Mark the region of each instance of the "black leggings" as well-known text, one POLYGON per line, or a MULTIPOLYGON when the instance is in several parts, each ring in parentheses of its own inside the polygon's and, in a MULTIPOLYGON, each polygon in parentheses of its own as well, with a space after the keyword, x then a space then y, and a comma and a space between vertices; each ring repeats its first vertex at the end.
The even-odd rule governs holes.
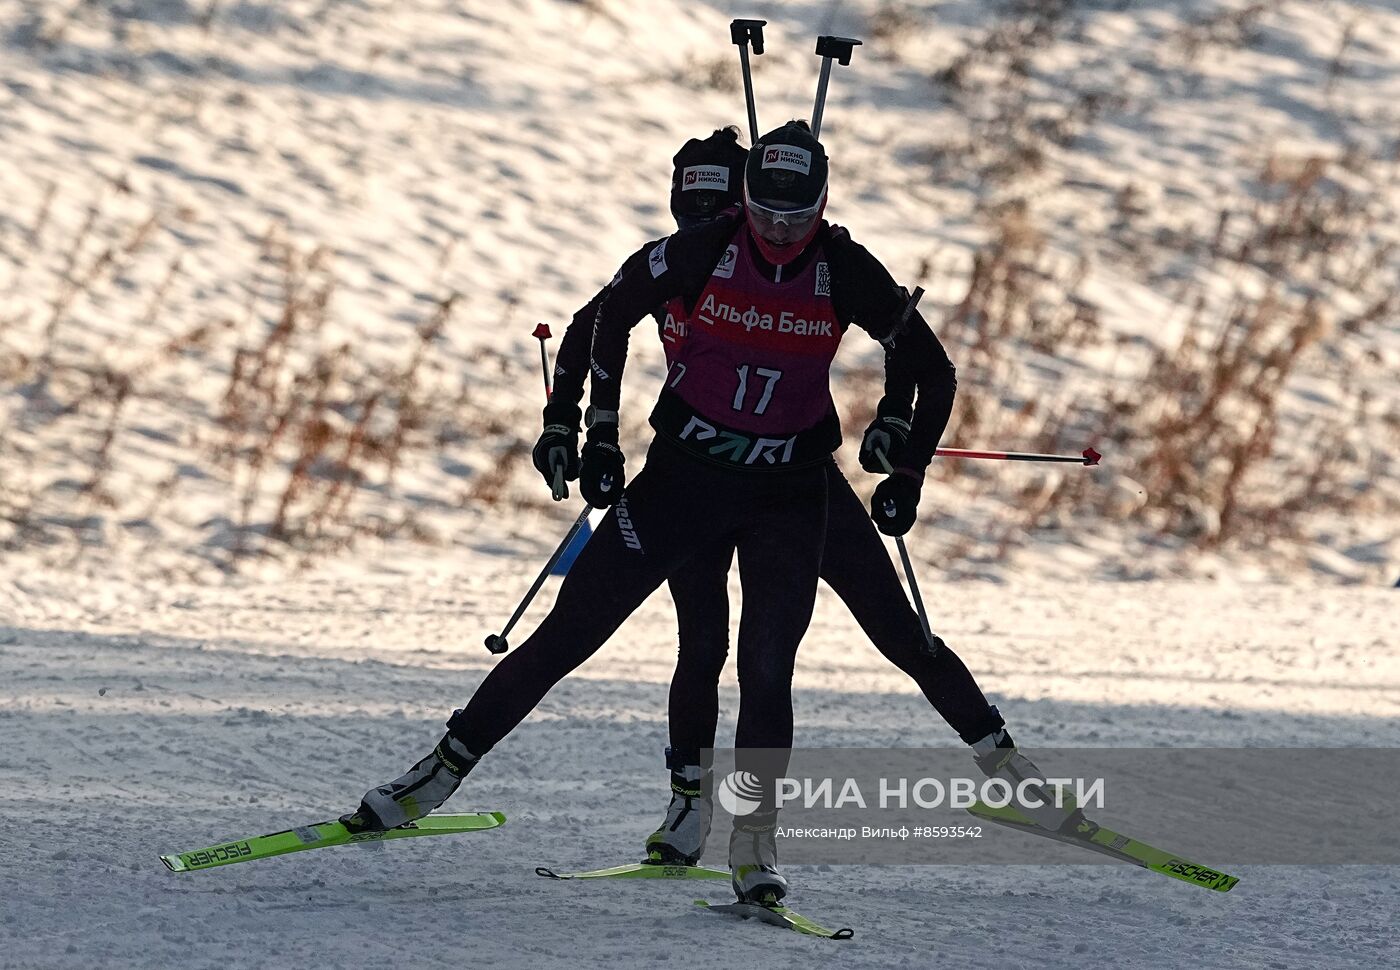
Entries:
POLYGON ((476 755, 484 755, 521 722, 555 684, 592 655, 649 594, 690 559, 724 552, 726 569, 718 575, 722 595, 730 552, 737 549, 744 600, 738 644, 741 700, 735 745, 746 748, 790 748, 792 737, 791 681, 796 653, 813 608, 825 527, 827 474, 823 466, 777 471, 733 471, 703 463, 659 439, 651 445, 646 466, 627 487, 623 501, 609 512, 570 569, 553 608, 530 637, 494 667, 466 706, 448 721, 449 730, 476 755))
MULTIPOLYGON (((942 642, 933 657, 926 650, 921 626, 896 573, 887 548, 862 503, 833 461, 826 465, 828 503, 826 537, 819 575, 839 595, 877 650, 915 681, 931 704, 965 742, 971 743, 1002 727, 1003 722, 959 657, 942 642)), ((718 546, 693 557, 668 581, 677 612, 680 644, 678 660, 670 691, 670 739, 673 750, 682 762, 694 757, 699 749, 714 747, 718 712, 718 683, 728 652, 727 576, 732 551, 718 546)), ((744 654, 740 648, 740 676, 742 685, 744 654)))

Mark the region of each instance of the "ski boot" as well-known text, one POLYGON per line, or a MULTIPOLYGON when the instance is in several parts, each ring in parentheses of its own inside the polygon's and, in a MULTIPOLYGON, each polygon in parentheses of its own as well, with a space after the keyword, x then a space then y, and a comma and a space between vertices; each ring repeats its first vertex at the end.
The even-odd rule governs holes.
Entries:
POLYGON ((407 772, 388 784, 371 790, 365 794, 356 812, 343 816, 340 820, 351 832, 382 831, 397 827, 435 811, 456 791, 462 780, 476 764, 477 758, 458 740, 447 733, 429 755, 412 766, 407 772))
POLYGON ((729 850, 732 886, 739 902, 752 903, 770 907, 778 905, 788 892, 789 883, 778 871, 775 834, 776 824, 776 812, 769 813, 735 819, 729 850))
POLYGON ((710 774, 699 765, 674 763, 668 747, 668 764, 671 770, 671 797, 664 823, 645 840, 646 862, 653 864, 693 866, 698 865, 712 825, 713 805, 709 790, 710 774))
POLYGON ((972 744, 976 765, 990 778, 1002 780, 1011 786, 1012 798, 1011 805, 1042 828, 1057 832, 1071 831, 1085 819, 1069 793, 1049 786, 1045 781, 1045 773, 1019 751, 1008 732, 1002 727, 972 744), (1019 796, 1023 790, 1028 800, 1023 802, 1019 796), (1039 801, 1037 806, 1030 801, 1039 801))

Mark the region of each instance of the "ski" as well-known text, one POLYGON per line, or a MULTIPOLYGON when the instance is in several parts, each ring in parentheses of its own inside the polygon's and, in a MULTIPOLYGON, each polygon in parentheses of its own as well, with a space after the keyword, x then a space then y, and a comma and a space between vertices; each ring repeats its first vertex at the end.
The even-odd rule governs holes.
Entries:
POLYGON ((559 880, 582 879, 678 879, 727 880, 731 877, 729 871, 699 866, 671 865, 643 862, 622 865, 601 869, 573 872, 559 872, 547 867, 536 867, 535 872, 538 876, 559 880))
POLYGON ((1170 877, 1219 892, 1228 892, 1239 882, 1239 878, 1186 860, 1181 857, 1126 836, 1086 819, 1082 820, 1075 831, 1063 833, 1051 831, 1038 825, 1014 808, 1008 807, 993 808, 979 801, 966 810, 976 817, 1021 831, 1099 852, 1115 859, 1157 872, 1170 877))
POLYGON ((727 904, 712 904, 704 900, 695 900, 695 904, 711 912, 737 916, 744 919, 755 919, 761 922, 791 930, 806 935, 835 940, 848 940, 854 936, 854 930, 850 928, 832 930, 818 924, 783 906, 743 902, 727 904))
POLYGON ((426 836, 446 835, 497 828, 506 822, 504 814, 497 812, 431 815, 387 831, 352 832, 336 819, 184 852, 161 855, 160 859, 171 872, 188 872, 261 859, 289 853, 341 845, 426 836))

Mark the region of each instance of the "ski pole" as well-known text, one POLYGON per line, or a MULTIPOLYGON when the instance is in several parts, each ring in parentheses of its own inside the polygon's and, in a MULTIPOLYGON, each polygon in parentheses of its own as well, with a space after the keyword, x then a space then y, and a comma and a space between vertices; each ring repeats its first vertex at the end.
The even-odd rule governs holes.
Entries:
POLYGON ((754 55, 763 55, 763 27, 767 22, 763 20, 737 19, 731 22, 731 42, 739 47, 741 66, 751 139, 751 144, 756 143, 759 135, 758 131, 749 60, 749 45, 751 41, 754 55))
MULTIPOLYGON (((927 615, 917 584, 911 561, 903 537, 895 536, 895 541, 902 563, 930 655, 937 653, 937 644, 929 623, 927 615)), ((877 449, 875 453, 886 474, 891 475, 895 473, 884 452, 877 449)))
POLYGON ((986 459, 1018 461, 1075 463, 1090 466, 1097 465, 1103 456, 1090 446, 1079 455, 1067 455, 989 451, 952 448, 936 448, 935 453, 937 457, 967 459, 986 459))
MULTIPOLYGON (((902 536, 896 536, 895 540, 911 592, 930 656, 936 654, 939 642, 932 633, 924 606, 917 585, 910 558, 902 536)), ((909 298, 905 308, 895 329, 896 333, 903 330, 924 293, 922 286, 917 286, 909 298)), ((887 475, 893 475, 894 471, 883 450, 876 449, 875 453, 882 467, 887 475)), ((824 94, 824 85, 819 95, 824 94)), ((819 39, 819 53, 821 48, 819 39)))
POLYGON ((520 618, 562 555, 585 525, 593 508, 585 503, 584 508, 567 534, 551 556, 544 568, 534 582, 500 634, 489 635, 485 640, 485 647, 493 654, 502 654, 510 648, 506 638, 520 618))
POLYGON ((833 57, 843 66, 849 65, 854 46, 861 45, 861 40, 824 35, 817 37, 815 53, 823 59, 811 122, 813 138, 819 138, 822 118, 833 57))
POLYGON ((542 322, 534 329, 533 336, 539 340, 542 370, 547 404, 552 395, 552 388, 549 363, 546 345, 546 341, 553 336, 548 325, 542 322))
MULTIPOLYGON (((552 388, 549 361, 545 342, 552 336, 550 329, 547 324, 541 322, 535 329, 532 335, 540 341, 541 362, 547 405, 552 398, 552 388)), ((560 501, 568 496, 567 486, 564 477, 565 469, 561 464, 555 467, 551 487, 553 501, 560 501)))

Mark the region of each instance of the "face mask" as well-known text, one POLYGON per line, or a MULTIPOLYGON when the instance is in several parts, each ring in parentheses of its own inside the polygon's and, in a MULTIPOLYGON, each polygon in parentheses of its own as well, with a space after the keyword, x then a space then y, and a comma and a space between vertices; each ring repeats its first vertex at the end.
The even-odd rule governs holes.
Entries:
POLYGON ((774 265, 784 265, 797 257, 811 241, 819 227, 826 200, 825 187, 815 204, 797 209, 781 207, 748 198, 746 186, 745 205, 746 217, 753 236, 763 256, 774 265))

